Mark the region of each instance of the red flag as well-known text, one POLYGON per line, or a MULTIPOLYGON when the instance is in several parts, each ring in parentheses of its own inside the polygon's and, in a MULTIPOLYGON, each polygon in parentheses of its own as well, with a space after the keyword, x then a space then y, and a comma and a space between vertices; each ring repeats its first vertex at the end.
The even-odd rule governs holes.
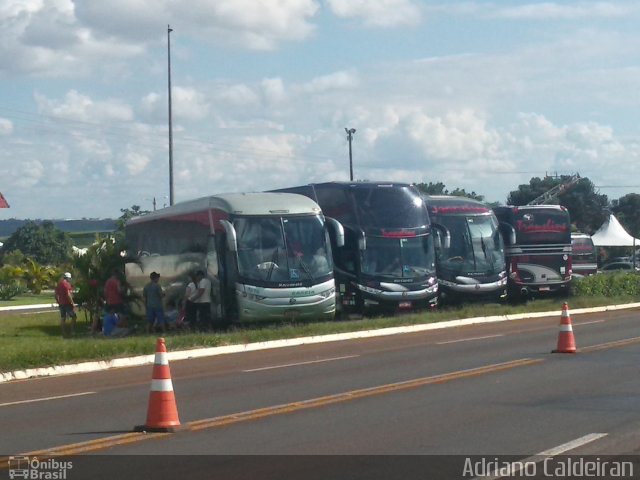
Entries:
POLYGON ((10 208, 10 207, 4 196, 3 196, 1 192, 0 193, 0 208, 10 208))

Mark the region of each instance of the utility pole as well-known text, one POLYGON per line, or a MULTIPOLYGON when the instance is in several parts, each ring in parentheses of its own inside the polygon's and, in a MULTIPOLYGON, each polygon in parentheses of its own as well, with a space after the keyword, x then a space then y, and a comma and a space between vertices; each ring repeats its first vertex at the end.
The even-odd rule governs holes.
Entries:
POLYGON ((345 127, 345 132, 346 130, 349 146, 349 154, 350 176, 350 181, 353 181, 353 171, 352 150, 352 142, 353 136, 356 132, 356 128, 351 128, 349 129, 345 127))
POLYGON ((170 33, 173 31, 168 24, 167 35, 168 43, 167 43, 168 73, 168 117, 169 139, 169 204, 174 205, 174 190, 173 167, 173 149, 172 126, 172 99, 171 76, 171 66, 170 43, 170 33))

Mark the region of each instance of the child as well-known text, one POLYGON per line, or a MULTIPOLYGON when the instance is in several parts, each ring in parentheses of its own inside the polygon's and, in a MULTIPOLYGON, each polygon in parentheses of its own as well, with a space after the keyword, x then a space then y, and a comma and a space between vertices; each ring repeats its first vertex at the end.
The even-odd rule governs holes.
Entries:
POLYGON ((164 313, 165 322, 170 329, 177 329, 178 325, 177 326, 177 321, 179 313, 176 307, 176 302, 173 300, 168 300, 167 303, 167 309, 164 313))

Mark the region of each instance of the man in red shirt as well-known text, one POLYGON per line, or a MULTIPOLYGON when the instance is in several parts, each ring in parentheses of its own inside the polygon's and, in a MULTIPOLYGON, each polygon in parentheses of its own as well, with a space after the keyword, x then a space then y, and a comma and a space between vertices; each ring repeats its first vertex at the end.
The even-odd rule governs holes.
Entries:
POLYGON ((69 272, 65 272, 55 289, 55 294, 56 302, 58 303, 61 317, 61 332, 64 337, 66 333, 65 323, 67 317, 71 318, 71 334, 75 333, 76 321, 77 316, 75 311, 75 307, 72 295, 73 288, 70 283, 71 279, 71 275, 69 272))
POLYGON ((126 313, 125 308, 122 285, 119 278, 119 273, 117 269, 114 269, 111 273, 111 275, 105 283, 104 290, 104 295, 107 312, 112 307, 117 314, 121 317, 126 313))

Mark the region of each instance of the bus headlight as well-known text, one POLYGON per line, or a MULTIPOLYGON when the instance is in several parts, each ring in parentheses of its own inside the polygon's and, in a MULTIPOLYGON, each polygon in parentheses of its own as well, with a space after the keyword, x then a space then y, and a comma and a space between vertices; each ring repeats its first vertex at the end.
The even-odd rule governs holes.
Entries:
POLYGON ((254 294, 247 294, 248 299, 251 301, 259 302, 267 298, 268 297, 254 294))
POLYGON ((383 293, 383 291, 381 290, 366 286, 360 284, 356 284, 358 288, 359 289, 367 293, 369 293, 375 295, 379 295, 383 293))
POLYGON ((332 288, 322 292, 320 292, 320 296, 326 299, 331 297, 335 295, 335 288, 332 287, 332 288))

